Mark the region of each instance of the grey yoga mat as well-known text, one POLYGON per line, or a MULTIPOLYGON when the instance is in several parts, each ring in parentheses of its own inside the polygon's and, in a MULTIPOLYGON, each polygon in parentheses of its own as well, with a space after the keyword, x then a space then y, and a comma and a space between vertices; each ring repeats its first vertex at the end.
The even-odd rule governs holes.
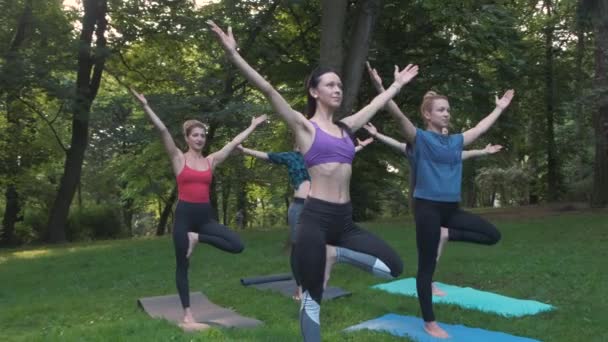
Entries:
MULTIPOLYGON (((214 326, 243 328, 254 327, 264 323, 260 321, 252 318, 242 316, 232 310, 221 307, 211 302, 205 295, 200 292, 190 292, 190 299, 191 309, 196 322, 214 326)), ((165 319, 179 325, 184 328, 180 323, 183 316, 183 311, 180 300, 178 295, 161 296, 142 298, 138 299, 138 305, 149 315, 154 318, 160 318, 165 319)), ((200 325, 201 330, 205 328, 205 325, 200 325)), ((193 330, 186 328, 184 330, 193 330)))

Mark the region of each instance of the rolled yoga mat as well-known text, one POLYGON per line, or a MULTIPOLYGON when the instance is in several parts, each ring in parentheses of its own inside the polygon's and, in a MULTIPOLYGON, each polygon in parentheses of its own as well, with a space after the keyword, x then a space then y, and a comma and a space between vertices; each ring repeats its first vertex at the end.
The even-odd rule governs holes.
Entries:
POLYGON ((242 285, 247 286, 257 284, 261 284, 290 280, 293 278, 291 274, 288 273, 284 274, 279 274, 263 276, 259 276, 246 278, 241 278, 240 281, 242 285))
MULTIPOLYGON (((278 292, 287 297, 292 297, 295 292, 297 286, 295 280, 293 280, 291 274, 276 274, 278 275, 258 276, 259 277, 242 278, 241 283, 245 286, 250 286, 260 290, 269 290, 278 292)), ((330 300, 351 295, 351 293, 340 288, 331 286, 328 286, 323 293, 323 300, 330 300)))

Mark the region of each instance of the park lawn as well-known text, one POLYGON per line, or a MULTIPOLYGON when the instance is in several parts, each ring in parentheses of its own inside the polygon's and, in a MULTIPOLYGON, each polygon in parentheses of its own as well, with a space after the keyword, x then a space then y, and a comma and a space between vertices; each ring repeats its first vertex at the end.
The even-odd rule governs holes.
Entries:
MULTIPOLYGON (((247 249, 240 255, 231 255, 205 245, 199 245, 191 260, 190 277, 191 291, 203 291, 213 302, 266 322, 262 327, 251 329, 216 329, 195 333, 185 333, 168 322, 150 319, 136 304, 137 298, 175 293, 174 276, 174 256, 170 237, 95 242, 0 251, 0 340, 5 341, 77 340, 84 341, 300 341, 298 318, 299 305, 277 294, 243 287, 239 282, 240 277, 288 272, 288 255, 282 248, 287 232, 283 230, 242 232, 247 249)), ((438 281, 461 286, 469 286, 518 298, 533 299, 556 306, 557 310, 532 316, 510 319, 448 305, 435 305, 435 312, 440 322, 461 324, 549 341, 608 341, 608 247, 608 211, 571 212, 540 218, 502 218, 494 220, 504 236, 498 245, 490 247, 467 244, 448 244, 435 277, 438 281)), ((383 281, 349 266, 336 265, 330 283, 352 291, 352 296, 323 304, 321 312, 323 341, 404 341, 408 340, 377 332, 342 333, 343 328, 388 313, 420 316, 416 298, 393 295, 368 288, 383 281)), ((406 268, 402 277, 413 277, 416 270, 415 234, 411 218, 399 221, 362 224, 388 241, 402 256, 406 268)))

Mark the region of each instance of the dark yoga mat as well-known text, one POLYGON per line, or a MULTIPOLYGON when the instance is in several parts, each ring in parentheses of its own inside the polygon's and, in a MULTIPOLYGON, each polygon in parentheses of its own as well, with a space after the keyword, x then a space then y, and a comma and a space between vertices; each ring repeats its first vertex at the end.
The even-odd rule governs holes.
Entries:
POLYGON ((262 284, 275 282, 280 281, 290 280, 292 279, 292 275, 288 273, 284 274, 277 274, 273 275, 261 276, 245 278, 241 278, 240 280, 242 285, 247 286, 257 284, 262 284))
MULTIPOLYGON (((200 292, 190 292, 190 299, 191 309, 196 322, 217 326, 232 328, 232 327, 243 328, 254 327, 263 324, 261 321, 254 319, 242 316, 232 310, 221 307, 211 302, 205 295, 200 292)), ((137 301, 139 306, 149 315, 154 318, 160 318, 168 320, 179 325, 183 315, 183 311, 180 300, 178 295, 164 296, 141 298, 137 301)))
MULTIPOLYGON (((289 274, 276 274, 278 275, 261 276, 241 279, 241 283, 245 286, 250 286, 262 290, 269 290, 281 293, 282 294, 287 297, 292 297, 296 289, 296 284, 291 275, 289 274)), ((323 295, 323 300, 329 300, 351 295, 351 293, 340 288, 336 287, 328 286, 323 295)))

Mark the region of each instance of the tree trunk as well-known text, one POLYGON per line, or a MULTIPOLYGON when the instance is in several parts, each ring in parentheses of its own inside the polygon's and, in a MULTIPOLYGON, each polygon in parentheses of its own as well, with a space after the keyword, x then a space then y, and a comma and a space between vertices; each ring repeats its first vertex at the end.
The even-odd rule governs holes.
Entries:
POLYGON ((21 209, 18 194, 14 185, 9 183, 6 190, 5 195, 6 200, 4 217, 2 223, 3 228, 1 232, 2 234, 0 238, 0 245, 5 246, 14 246, 17 242, 15 239, 15 225, 19 218, 19 214, 21 209))
POLYGON ((554 119, 554 104, 556 100, 555 92, 554 71, 554 46, 553 48, 555 25, 553 18, 553 5, 551 0, 544 2, 548 17, 545 29, 545 89, 546 113, 545 111, 546 127, 545 136, 546 140, 547 174, 547 198, 550 202, 558 200, 560 189, 559 172, 559 168, 556 149, 554 119))
POLYGON ((124 200, 123 199, 121 208, 122 210, 123 220, 127 228, 130 237, 134 236, 133 235, 133 224, 132 224, 134 213, 133 207, 134 201, 132 198, 128 198, 124 200))
POLYGON ((344 86, 343 102, 340 111, 341 116, 350 115, 355 107, 357 96, 358 95, 366 61, 368 56, 369 48, 374 25, 380 9, 381 0, 364 0, 358 2, 356 21, 349 44, 348 54, 342 71, 344 86))
MULTIPOLYGON (((6 136, 8 148, 6 152, 6 160, 2 160, 6 168, 6 173, 4 176, 7 181, 5 193, 5 208, 0 235, 0 245, 8 246, 12 246, 16 244, 15 237, 15 225, 19 220, 21 209, 21 203, 16 184, 16 179, 21 172, 19 162, 20 147, 18 145, 24 140, 22 137, 22 110, 16 100, 20 89, 10 88, 10 84, 2 85, 6 87, 6 117, 7 125, 6 136)), ((29 0, 25 2, 23 11, 19 19, 15 33, 5 56, 5 67, 2 71, 2 77, 10 78, 7 74, 15 71, 12 66, 19 57, 17 53, 27 39, 32 23, 33 18, 32 13, 32 0, 29 0)))
POLYGON ((594 114, 595 140, 595 151, 594 182, 591 200, 592 207, 605 207, 608 203, 608 78, 607 74, 608 70, 608 18, 605 17, 608 12, 608 1, 604 0, 600 2, 598 12, 604 15, 599 15, 595 25, 596 38, 595 61, 595 88, 599 93, 597 101, 598 105, 597 111, 594 114))
POLYGON ((166 202, 165 200, 165 207, 162 209, 156 231, 156 236, 161 236, 165 234, 168 220, 172 211, 173 206, 177 198, 177 187, 175 186, 172 191, 170 196, 166 202))
POLYGON ((576 151, 580 151, 580 153, 576 153, 575 158, 576 169, 574 174, 575 178, 581 180, 584 176, 584 164, 583 166, 584 155, 583 151, 588 142, 584 133, 588 121, 586 111, 583 105, 583 95, 585 74, 583 67, 583 62, 585 54, 585 31, 581 22, 577 26, 577 39, 575 63, 575 90, 577 93, 577 99, 575 105, 574 121, 577 139, 573 143, 576 151))
POLYGON ((320 60, 319 65, 325 67, 330 67, 341 73, 343 62, 343 45, 344 27, 347 11, 348 0, 322 0, 321 25, 320 60))
POLYGON ((66 241, 65 227, 73 198, 81 177, 82 166, 88 141, 90 110, 99 88, 107 52, 105 48, 106 44, 105 35, 107 23, 106 17, 107 5, 107 0, 83 0, 84 12, 78 58, 78 69, 76 83, 76 93, 73 104, 72 134, 70 146, 66 154, 63 174, 61 178, 59 188, 50 213, 47 230, 49 234, 48 241, 54 243, 66 241), (96 49, 92 50, 93 32, 96 37, 96 49))

